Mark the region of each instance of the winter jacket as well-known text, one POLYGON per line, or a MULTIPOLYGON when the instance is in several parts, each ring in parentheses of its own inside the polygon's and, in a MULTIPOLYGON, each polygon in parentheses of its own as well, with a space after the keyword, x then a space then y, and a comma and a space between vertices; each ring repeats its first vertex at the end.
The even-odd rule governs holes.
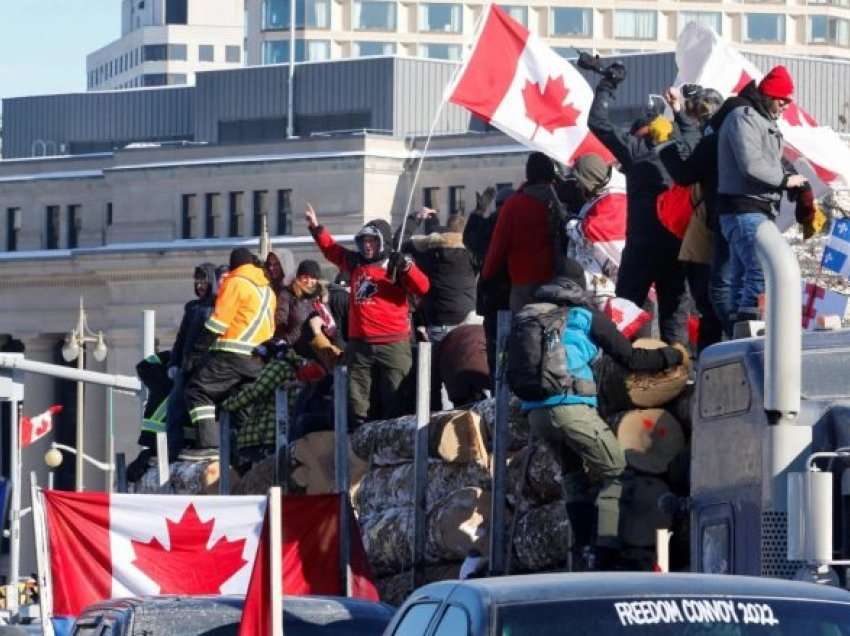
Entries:
MULTIPOLYGON (((409 340, 410 328, 408 294, 422 296, 428 292, 429 282, 424 273, 413 263, 407 272, 401 273, 399 282, 393 281, 387 272, 387 258, 371 262, 364 262, 359 252, 347 249, 339 245, 324 227, 318 225, 312 232, 317 245, 327 259, 343 271, 350 275, 351 285, 348 338, 362 340, 374 344, 386 344, 409 340)), ((367 226, 377 227, 381 230, 383 244, 382 251, 391 244, 391 232, 386 222, 369 222, 367 226)))
POLYGON ((475 308, 475 297, 476 275, 474 268, 472 255, 463 245, 461 233, 441 232, 420 236, 414 236, 403 244, 403 251, 410 253, 419 267, 426 275, 430 283, 430 288, 420 307, 426 326, 459 325, 475 308))
POLYGON ((588 125, 590 129, 617 159, 626 178, 628 198, 627 242, 649 244, 655 247, 678 248, 678 239, 659 223, 656 211, 656 198, 670 186, 670 178, 648 138, 626 133, 611 121, 609 112, 611 104, 615 101, 613 89, 603 79, 597 87, 588 118, 588 125))
POLYGON ((316 309, 316 304, 320 303, 324 290, 324 285, 318 281, 316 289, 313 293, 307 293, 301 289, 296 279, 288 286, 283 289, 277 297, 277 306, 275 312, 275 338, 284 339, 291 345, 298 341, 301 335, 303 325, 316 309))
POLYGON ((531 195, 525 190, 534 186, 522 185, 516 193, 509 197, 500 210, 487 253, 481 275, 486 280, 491 280, 497 277, 506 265, 511 285, 542 284, 553 277, 555 253, 550 224, 550 208, 539 198, 531 195))
POLYGON ((219 336, 210 349, 251 356, 253 348, 274 336, 276 300, 263 270, 252 264, 245 264, 232 271, 223 279, 213 312, 205 324, 206 329, 219 336))
POLYGON ((674 113, 674 137, 691 151, 695 148, 702 136, 702 133, 698 122, 680 110, 674 113))
POLYGON ((727 213, 761 211, 776 215, 780 199, 788 178, 782 159, 783 139, 777 123, 768 113, 764 97, 758 92, 755 83, 751 81, 739 94, 738 105, 728 115, 719 130, 718 143, 718 192, 722 199, 719 203, 718 213, 727 213))
POLYGON ((343 338, 347 338, 349 321, 350 299, 350 293, 348 288, 335 283, 331 283, 328 287, 328 299, 327 304, 330 310, 332 316, 338 327, 338 335, 343 338))
POLYGON ((185 304, 183 317, 169 358, 169 365, 179 368, 187 368, 188 359, 195 347, 196 341, 212 311, 215 299, 217 282, 216 283, 215 266, 211 263, 204 263, 196 267, 196 273, 202 273, 209 284, 209 290, 206 296, 192 300, 185 304))
POLYGON ((172 389, 172 381, 168 376, 167 369, 171 362, 171 354, 167 350, 147 357, 136 365, 136 372, 140 380, 149 392, 144 408, 142 424, 138 444, 152 449, 156 449, 156 432, 166 432, 166 419, 169 395, 172 389))
MULTIPOLYGON (((614 322, 603 313, 585 305, 586 293, 571 281, 559 281, 542 287, 534 297, 537 301, 569 306, 567 323, 561 341, 566 351, 568 368, 573 377, 579 380, 593 380, 592 364, 600 349, 630 371, 661 371, 682 361, 682 353, 671 346, 653 350, 634 348, 631 343, 617 328, 614 322)), ((562 405, 579 404, 597 405, 597 396, 566 394, 539 401, 523 401, 521 408, 525 411, 562 405)))
MULTIPOLYGON (((476 273, 480 274, 482 270, 498 217, 498 211, 488 217, 478 214, 472 214, 468 217, 463 234, 463 242, 473 258, 473 263, 476 273)), ((509 308, 510 284, 505 266, 498 273, 489 280, 485 280, 483 276, 479 276, 476 291, 476 312, 482 316, 486 314, 509 308)))

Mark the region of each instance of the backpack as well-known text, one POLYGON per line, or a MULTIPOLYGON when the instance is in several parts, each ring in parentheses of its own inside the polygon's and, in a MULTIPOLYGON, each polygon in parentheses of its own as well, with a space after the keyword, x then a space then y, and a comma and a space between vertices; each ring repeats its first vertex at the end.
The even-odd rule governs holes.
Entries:
POLYGON ((524 401, 541 401, 551 397, 570 393, 574 387, 574 379, 568 369, 566 351, 561 339, 567 324, 568 308, 549 303, 533 303, 525 306, 514 316, 509 339, 506 374, 508 383, 513 393, 524 401))

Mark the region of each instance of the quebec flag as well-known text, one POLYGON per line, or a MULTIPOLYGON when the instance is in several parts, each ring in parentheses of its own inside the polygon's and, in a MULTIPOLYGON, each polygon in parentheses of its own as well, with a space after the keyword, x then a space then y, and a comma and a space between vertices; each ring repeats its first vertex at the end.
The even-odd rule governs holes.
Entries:
POLYGON ((850 278, 850 219, 841 219, 833 224, 833 228, 823 254, 821 265, 824 268, 838 273, 850 278))

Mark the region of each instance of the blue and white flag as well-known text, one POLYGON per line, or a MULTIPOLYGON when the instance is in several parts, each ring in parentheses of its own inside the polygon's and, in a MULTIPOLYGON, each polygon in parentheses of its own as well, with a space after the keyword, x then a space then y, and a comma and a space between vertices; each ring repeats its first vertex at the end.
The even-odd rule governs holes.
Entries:
POLYGON ((850 278, 850 219, 842 219, 834 222, 831 234, 829 238, 822 257, 821 266, 826 269, 836 272, 850 278))

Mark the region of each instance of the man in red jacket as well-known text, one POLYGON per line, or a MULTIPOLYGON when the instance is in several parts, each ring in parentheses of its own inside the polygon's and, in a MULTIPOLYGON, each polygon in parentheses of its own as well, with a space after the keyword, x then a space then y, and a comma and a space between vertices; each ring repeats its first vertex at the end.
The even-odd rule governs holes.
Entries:
POLYGON ((423 296, 429 289, 429 279, 409 258, 392 250, 392 235, 390 225, 384 220, 369 221, 355 236, 356 252, 338 245, 328 231, 318 223, 316 212, 308 202, 305 215, 308 227, 323 255, 342 271, 350 275, 351 284, 348 335, 346 354, 349 377, 350 428, 355 428, 364 422, 369 414, 372 376, 376 376, 379 402, 374 410, 377 417, 392 418, 402 414, 404 406, 400 388, 412 365, 408 295, 423 296))
POLYGON ((549 281, 555 272, 557 220, 552 205, 557 205, 553 185, 556 175, 553 161, 543 153, 534 152, 529 155, 526 166, 526 182, 504 204, 500 212, 487 253, 481 275, 484 280, 494 279, 506 268, 511 285, 510 310, 516 312, 533 299, 534 292, 540 285, 549 281))

